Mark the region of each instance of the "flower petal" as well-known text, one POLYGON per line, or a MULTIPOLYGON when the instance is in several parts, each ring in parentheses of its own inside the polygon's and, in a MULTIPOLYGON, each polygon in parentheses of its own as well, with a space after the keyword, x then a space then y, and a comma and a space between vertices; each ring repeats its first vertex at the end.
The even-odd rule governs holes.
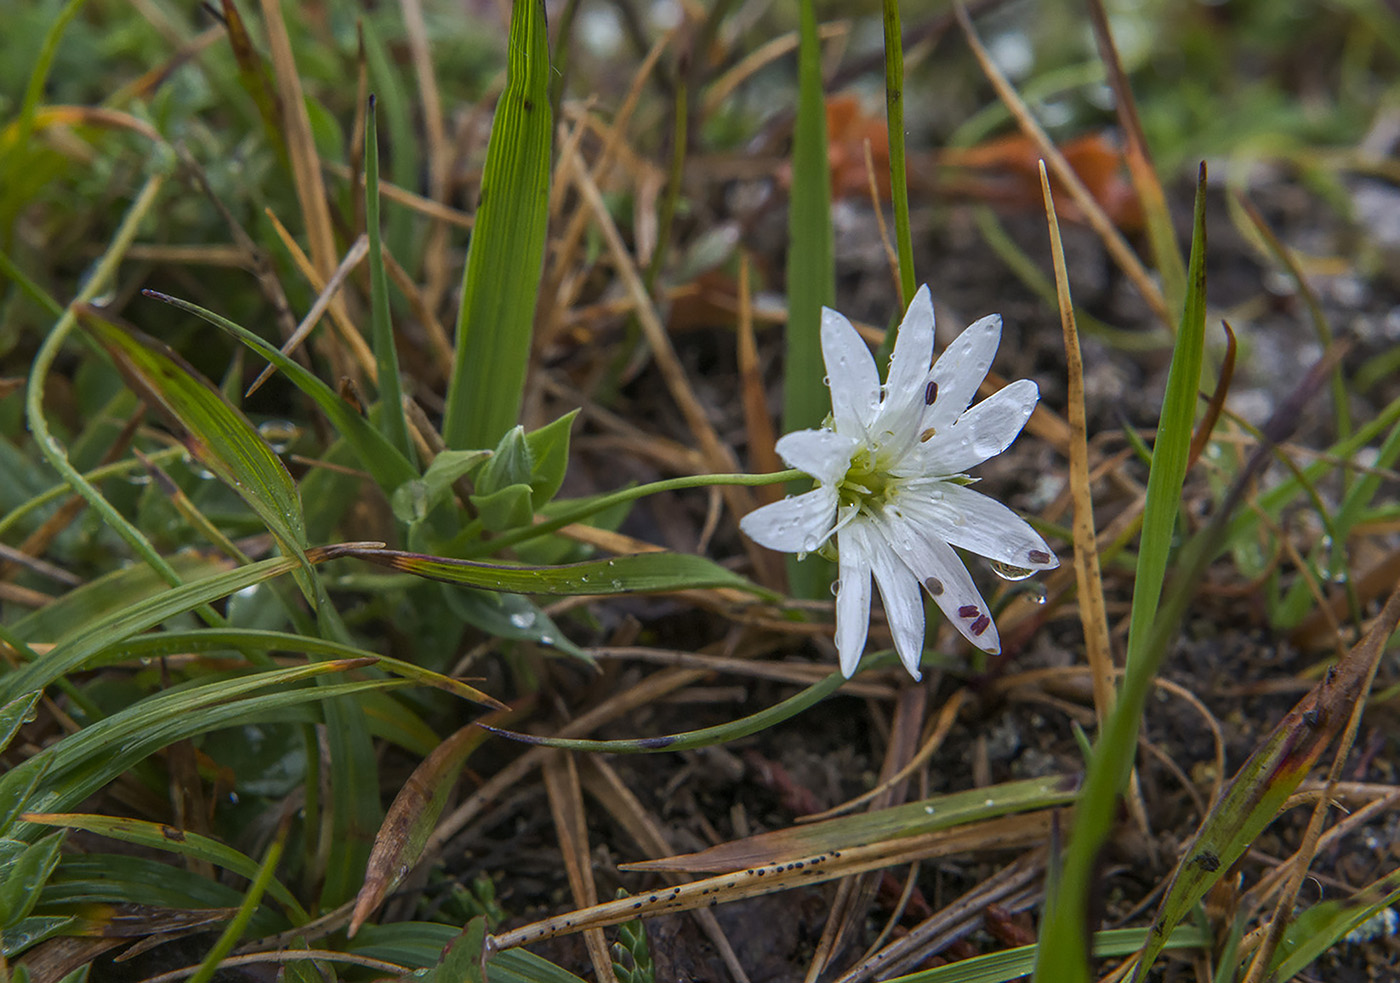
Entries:
POLYGON ((1020 433, 1039 400, 1038 385, 1032 380, 1018 380, 970 408, 947 430, 942 430, 922 444, 896 472, 903 474, 936 476, 960 474, 1005 451, 1020 433))
POLYGON ((775 450, 790 467, 797 468, 811 475, 824 485, 838 483, 849 469, 852 453, 860 442, 857 438, 843 435, 827 430, 803 430, 787 434, 776 442, 775 450))
POLYGON ((834 487, 820 486, 812 491, 764 506, 744 516, 740 523, 741 530, 759 545, 783 552, 807 552, 818 548, 831 533, 835 521, 837 493, 834 487))
POLYGON ((928 284, 923 285, 910 303, 895 339, 895 352, 889 361, 889 377, 885 379, 885 404, 880 408, 887 411, 896 400, 917 400, 918 409, 924 410, 924 385, 928 378, 928 365, 934 356, 934 302, 928 293, 928 284))
POLYGON ((896 549, 900 557, 953 625, 976 647, 993 654, 1000 652, 999 634, 988 608, 964 564, 952 547, 940 541, 915 535, 900 537, 896 542, 896 549))
POLYGON ((952 483, 928 479, 908 481, 896 506, 897 513, 913 525, 921 538, 942 541, 1012 567, 1033 570, 1056 568, 1060 563, 1041 536, 1010 508, 970 488, 952 483))
POLYGON ((867 345, 847 318, 833 310, 822 308, 821 342, 831 396, 836 432, 849 436, 864 436, 869 430, 880 404, 880 385, 874 359, 867 345))
POLYGON ((864 650, 868 633, 871 597, 871 566, 863 540, 859 533, 852 539, 849 527, 838 534, 839 556, 839 578, 836 599, 836 622, 835 639, 842 673, 848 678, 854 674, 864 650))
POLYGON ((990 367, 999 345, 1002 324, 1000 315, 990 315, 975 322, 963 331, 939 357, 928 375, 928 382, 935 386, 936 399, 923 416, 923 427, 933 427, 940 432, 951 426, 967 408, 990 367))
POLYGON ((883 528, 864 523, 854 524, 850 528, 861 532, 868 547, 872 571, 880 592, 897 653, 908 671, 916 680, 922 678, 919 668, 925 637, 924 611, 918 582, 906 564, 901 561, 883 528))

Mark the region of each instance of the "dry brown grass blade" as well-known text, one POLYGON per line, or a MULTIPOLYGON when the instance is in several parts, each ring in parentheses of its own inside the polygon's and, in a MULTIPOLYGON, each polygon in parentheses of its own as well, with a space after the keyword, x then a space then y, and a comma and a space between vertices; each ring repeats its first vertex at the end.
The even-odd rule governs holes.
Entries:
MULTIPOLYGON (((289 355, 295 352, 320 321, 322 316, 339 293, 340 289, 349 275, 368 253, 369 247, 368 237, 362 234, 353 244, 317 296, 310 309, 281 347, 282 354, 289 355)), ((254 394, 277 369, 270 362, 259 374, 245 392, 245 397, 254 394)))
MULTIPOLYGON (((697 668, 756 679, 768 679, 803 686, 811 685, 830 675, 831 667, 827 665, 769 661, 754 657, 744 658, 635 646, 590 647, 586 652, 595 659, 634 659, 662 665, 697 668)), ((895 699, 898 691, 893 687, 872 682, 864 675, 846 681, 837 691, 844 695, 884 700, 895 699)), ((814 817, 803 817, 798 821, 809 821, 848 811, 876 794, 877 788, 856 800, 814 817)), ((907 768, 897 778, 904 777, 913 772, 907 768)), ((920 755, 924 755, 926 748, 920 748, 920 755)))
MULTIPOLYGON (((739 470, 734 454, 719 437, 694 391, 636 267, 593 179, 575 158, 569 175, 605 240, 616 270, 634 304, 634 310, 665 384, 700 447, 708 467, 719 472, 731 472, 739 470)), ((723 492, 727 504, 736 516, 745 515, 756 506, 748 489, 740 486, 724 486, 723 492)), ((746 539, 746 550, 755 569, 762 571, 772 560, 746 539)))
MULTIPOLYGON (((796 50, 798 45, 798 32, 791 32, 770 40, 746 56, 712 83, 706 91, 702 104, 702 119, 712 116, 746 80, 766 66, 796 50)), ((822 42, 842 37, 850 33, 853 25, 851 21, 841 20, 818 24, 818 37, 822 42)))
MULTIPOLYGON (((281 0, 260 0, 281 113, 296 192, 307 234, 314 268, 323 282, 330 277, 336 265, 336 250, 333 226, 322 177, 320 160, 315 146, 303 91, 290 40, 283 17, 281 0)), ((332 303, 333 317, 336 311, 348 321, 342 300, 332 303)))
MULTIPOLYGON (((475 224, 473 215, 432 200, 394 184, 388 179, 381 177, 379 184, 381 198, 394 202, 431 219, 469 230, 475 224)), ((355 181, 359 172, 342 163, 334 161, 322 161, 323 172, 348 183, 355 181)))
POLYGON ((1207 408, 1193 436, 1189 450, 1187 467, 1188 471, 1194 466, 1210 441, 1223 410, 1233 376, 1237 352, 1237 340, 1235 334, 1227 321, 1222 321, 1222 325, 1227 337, 1227 349, 1221 365, 1216 387, 1208 402, 1207 408))
POLYGON ((1098 720, 1102 722, 1111 711, 1116 694, 1112 680, 1113 660, 1110 641, 1110 630, 1104 597, 1089 472, 1086 412, 1084 398, 1084 368, 1060 231, 1047 173, 1042 160, 1039 170, 1051 243, 1058 303, 1065 345, 1067 378, 1067 413, 1071 436, 1069 447, 1069 477, 1073 503, 1074 568, 1081 625, 1084 633, 1086 655, 1093 683, 1095 708, 1098 720))
POLYGON ((1034 117, 1030 110, 994 62, 981 42, 963 4, 955 3, 957 17, 971 49, 996 92, 1027 138, 1033 141, 1058 180, 1067 190, 1103 243, 1115 263, 1133 283, 1154 312, 1171 332, 1175 333, 1176 325, 1160 290, 1133 250, 1034 117))
MULTIPOLYGON (((580 208, 574 214, 550 252, 552 259, 542 279, 536 315, 537 347, 546 348, 558 333, 558 310, 570 306, 572 294, 564 297, 562 290, 566 277, 576 268, 578 251, 589 222, 588 210, 580 208)), ((654 44, 638 68, 627 93, 612 122, 603 132, 603 141, 594 169, 599 181, 613 166, 626 129, 635 111, 647 81, 661 55, 674 39, 674 33, 668 33, 654 44)), ((561 193, 566 182, 557 179, 552 186, 561 193)))
MULTIPOLYGON (((1292 633, 1289 639, 1302 648, 1318 648, 1334 639, 1340 622, 1347 615, 1348 599, 1342 592, 1308 616, 1292 633)), ((1353 581, 1358 603, 1367 606, 1400 580, 1400 550, 1395 550, 1353 581)), ((1302 564, 1299 571, 1307 571, 1308 565, 1302 564)))
POLYGON ((1020 857, 951 902, 893 942, 881 949, 839 978, 835 983, 862 983, 875 977, 888 978, 913 968, 903 964, 925 956, 930 942, 938 938, 945 938, 963 928, 980 923, 987 905, 1002 903, 1013 895, 1032 887, 1042 874, 1045 864, 1046 850, 1038 847, 1020 857))
POLYGON ((1386 647, 1386 641, 1400 621, 1400 586, 1397 586, 1369 634, 1337 668, 1336 674, 1352 684, 1339 687, 1346 696, 1333 710, 1349 709, 1349 715, 1329 769, 1326 790, 1315 805, 1299 849, 1292 862, 1288 878, 1279 894, 1267 933, 1254 955, 1243 983, 1261 983, 1290 923, 1298 894, 1308 874, 1308 870, 1317 852, 1327 814, 1332 804, 1331 788, 1339 779, 1358 732, 1366 704, 1365 695, 1369 693, 1386 647))
MULTIPOLYGON (((675 852, 675 848, 658 824, 603 756, 591 755, 584 758, 582 776, 584 788, 600 802, 628 833, 644 853, 653 856, 665 856, 675 852)), ((749 978, 716 918, 708 908, 697 908, 692 913, 708 938, 715 945, 736 983, 749 983, 749 978)), ((684 883, 684 875, 664 872, 660 875, 672 885, 684 883)))
MULTIPOLYGON (((343 303, 331 302, 327 308, 331 322, 350 349, 354 358, 365 378, 372 382, 377 382, 377 365, 372 351, 350 319, 343 303)), ((288 230, 270 209, 265 209, 265 213, 297 268, 313 289, 320 293, 326 290, 328 280, 319 272, 288 230)), ((349 375, 349 366, 340 365, 344 360, 338 346, 328 346, 328 353, 335 371, 342 375, 349 375)))
MULTIPOLYGON (((443 118, 442 104, 430 52, 428 32, 423 13, 422 0, 402 0, 401 7, 410 56, 418 85, 426 144, 428 196, 434 201, 445 202, 451 163, 451 148, 447 139, 443 118)), ((423 256, 424 284, 423 290, 430 308, 436 309, 451 286, 452 271, 446 226, 438 219, 433 219, 428 226, 423 256)))
POLYGON ((383 257, 388 274, 398 290, 405 296, 415 317, 424 328, 433 356, 437 361, 444 382, 454 356, 454 347, 448 332, 436 314, 435 310, 418 286, 391 254, 387 244, 383 244, 383 257))
MULTIPOLYGON (((543 764, 544 781, 563 861, 575 904, 582 908, 597 905, 597 892, 593 874, 584 807, 577 769, 572 752, 554 751, 546 755, 543 764)), ((616 983, 606 940, 601 928, 584 929, 585 943, 599 983, 616 983)))
POLYGON ((1049 834, 1056 810, 1042 810, 959 828, 901 839, 713 876, 648 894, 606 903, 552 917, 490 938, 489 943, 497 950, 516 947, 595 927, 601 927, 657 914, 681 911, 759 896, 937 856, 964 855, 983 850, 1024 848, 1042 843, 1049 834))
MULTIPOLYGON (((928 687, 911 683, 901 688, 896 704, 894 720, 890 728, 890 737, 879 776, 881 789, 870 803, 870 810, 879 809, 894 804, 904 796, 908 779, 897 778, 916 753, 919 735, 927 706, 928 687)), ((847 878, 840 883, 821 937, 808 968, 806 983, 815 983, 838 950, 843 939, 858 919, 863 922, 877 882, 868 876, 847 878)))

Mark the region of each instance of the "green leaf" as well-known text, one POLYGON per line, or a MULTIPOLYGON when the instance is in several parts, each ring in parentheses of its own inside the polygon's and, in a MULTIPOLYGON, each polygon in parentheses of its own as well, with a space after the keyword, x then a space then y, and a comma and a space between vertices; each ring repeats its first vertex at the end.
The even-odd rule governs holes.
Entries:
POLYGON ((456 358, 447 398, 442 437, 450 448, 491 447, 516 423, 521 404, 546 238, 553 119, 549 99, 550 65, 544 0, 514 0, 508 42, 507 82, 496 108, 482 177, 481 192, 465 268, 458 322, 456 358))
MULTIPOLYGON (((8 928, 15 925, 32 911, 40 896, 41 889, 58 863, 62 843, 66 835, 66 831, 58 831, 11 854, 7 848, 0 856, 3 861, 4 876, 0 878, 0 927, 8 928)), ((5 841, 4 846, 9 847, 13 841, 5 841)))
POLYGON ((491 532, 501 532, 530 525, 534 515, 531 486, 523 482, 504 486, 493 492, 470 495, 470 501, 477 510, 482 524, 491 532))
POLYGON ((533 454, 525 439, 523 426, 514 426, 502 437, 476 479, 477 493, 488 496, 513 485, 528 484, 534 465, 533 454))
POLYGON ((395 516, 401 521, 409 523, 422 521, 436 508, 449 500, 455 482, 468 475, 490 456, 490 452, 484 450, 448 451, 438 453, 421 478, 406 482, 393 491, 391 503, 395 516))
POLYGON ((306 575, 301 584, 310 597, 309 567, 302 552, 307 544, 302 506, 290 474, 250 422, 175 352, 155 339, 118 326, 94 308, 86 306, 79 311, 80 323, 107 349, 131 387, 149 403, 158 407, 187 434, 188 448, 197 459, 242 498, 276 538, 284 553, 301 558, 306 575))
POLYGON ((532 456, 532 468, 529 480, 535 510, 539 511, 554 498, 562 484, 567 468, 571 426, 579 411, 573 410, 556 420, 526 435, 525 439, 532 456))
POLYGON ((323 381, 259 336, 226 318, 191 303, 147 289, 144 294, 193 314, 229 333, 275 365, 284 376, 315 402, 354 451, 381 489, 388 495, 406 482, 420 477, 418 471, 408 459, 384 438, 382 434, 323 381))
POLYGON ((516 594, 444 588, 446 604, 453 614, 487 634, 500 638, 532 642, 551 647, 593 665, 593 658, 568 639, 551 618, 527 597, 516 594))

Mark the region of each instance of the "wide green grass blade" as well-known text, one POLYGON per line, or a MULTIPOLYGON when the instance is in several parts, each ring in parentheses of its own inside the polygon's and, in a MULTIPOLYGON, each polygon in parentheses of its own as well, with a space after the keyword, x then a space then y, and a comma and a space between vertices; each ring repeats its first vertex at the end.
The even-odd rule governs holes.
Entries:
POLYGON ((182 357, 155 339, 117 325, 94 308, 86 307, 79 310, 80 323, 105 347, 132 388, 151 405, 160 408, 169 419, 185 431, 187 446, 195 458, 238 494, 270 531, 284 553, 301 558, 306 575, 301 582, 310 597, 309 565, 305 560, 306 532, 302 507, 294 482, 281 461, 245 416, 226 401, 218 389, 201 377, 182 357))
MULTIPOLYGON (((1027 945, 957 961, 935 969, 910 974, 890 979, 888 983, 1004 983, 1021 979, 1031 970, 1037 955, 1037 946, 1027 945)), ((1092 938, 1093 955, 1098 958, 1123 957, 1138 950, 1148 931, 1140 928, 1125 928, 1096 932, 1092 938)), ((1165 947, 1171 949, 1200 949, 1210 945, 1211 940, 1207 932, 1199 927, 1182 927, 1173 933, 1165 947)))
POLYGON ((85 626, 83 630, 54 647, 41 661, 33 662, 0 677, 0 700, 8 701, 21 694, 42 689, 61 677, 80 669, 96 654, 128 638, 202 605, 297 569, 298 561, 291 557, 275 557, 173 588, 134 604, 117 609, 85 626))
POLYGON ((382 434, 323 381, 256 334, 224 317, 181 299, 148 290, 145 294, 193 314, 231 334, 277 367, 283 375, 316 403, 357 455, 362 465, 387 495, 406 482, 415 480, 420 476, 409 458, 388 442, 382 434))
MULTIPOLYGON (((17 786, 24 786, 37 771, 44 776, 27 804, 31 811, 44 813, 69 810, 152 753, 172 743, 271 710, 353 694, 366 690, 403 685, 399 680, 369 680, 322 687, 281 688, 278 692, 258 694, 259 690, 282 687, 367 665, 366 660, 338 660, 254 673, 157 694, 94 723, 35 754, 0 777, 0 798, 17 786)), ((10 834, 19 837, 22 825, 10 834)))
MULTIPOLYGON (((1151 644, 1187 467, 1203 355, 1205 315, 1205 170, 1202 166, 1197 193, 1188 296, 1174 350, 1151 465, 1134 590, 1125 677, 1114 709, 1096 740, 1055 891, 1049 898, 1040 930, 1034 978, 1043 983, 1080 983, 1090 978, 1087 919, 1098 857, 1111 829, 1134 762, 1141 717, 1162 650, 1151 644)), ((1178 590, 1194 589, 1194 584, 1178 584, 1178 590)))
POLYGON ((1400 870, 1393 870, 1357 891, 1352 897, 1342 900, 1324 901, 1299 914, 1286 930, 1284 941, 1275 955, 1275 963, 1270 969, 1270 978, 1278 980, 1292 979, 1323 953, 1378 913, 1400 899, 1400 870))
POLYGON ((403 395, 391 318, 387 275, 384 262, 381 235, 379 181, 379 161, 375 97, 370 97, 366 119, 365 154, 366 227, 369 244, 368 259, 371 287, 371 329, 377 369, 380 400, 378 417, 379 429, 390 444, 409 460, 414 458, 403 406, 403 395))
POLYGON ((548 213, 552 116, 549 100, 550 66, 544 0, 514 0, 508 43, 508 81, 496 109, 484 167, 480 197, 464 272, 455 362, 447 400, 442 436, 451 449, 492 448, 514 424, 519 414, 532 337, 533 317, 542 270, 548 213))
POLYGON ((936 796, 888 808, 792 826, 746 837, 680 856, 628 864, 627 870, 668 870, 690 872, 727 872, 889 840, 914 836, 1011 814, 1071 804, 1077 791, 1077 777, 1051 776, 1021 780, 936 796))
POLYGON ((353 545, 325 547, 328 556, 354 557, 425 578, 482 589, 519 594, 569 595, 662 592, 708 588, 732 588, 768 598, 772 595, 746 579, 700 556, 663 552, 628 555, 556 566, 534 567, 474 561, 353 545))
MULTIPOLYGON (((251 880, 258 874, 259 865, 245 854, 217 840, 192 831, 177 829, 167 824, 151 822, 133 818, 71 813, 27 813, 21 817, 24 821, 38 825, 84 830, 126 843, 170 853, 215 865, 251 880)), ((295 924, 303 924, 311 918, 281 881, 274 879, 268 886, 268 892, 281 903, 295 924)))
MULTIPOLYGON (((786 432, 819 427, 831 408, 820 345, 821 307, 835 304, 834 234, 831 219, 831 181, 820 46, 814 0, 801 0, 798 59, 798 102, 794 133, 787 270, 788 315, 785 340, 783 428, 786 432)), ((825 596, 831 579, 830 564, 815 555, 799 561, 792 555, 787 560, 790 588, 795 597, 814 598, 825 596)), ((807 491, 806 487, 794 487, 793 491, 807 491)))

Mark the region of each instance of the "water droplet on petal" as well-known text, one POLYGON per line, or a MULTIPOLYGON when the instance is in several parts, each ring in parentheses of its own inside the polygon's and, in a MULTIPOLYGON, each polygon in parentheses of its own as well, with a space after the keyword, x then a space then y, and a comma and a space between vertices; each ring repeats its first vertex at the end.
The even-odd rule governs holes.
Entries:
POLYGON ((841 588, 841 581, 838 579, 833 581, 830 587, 831 594, 836 597, 839 593, 841 588))
POLYGON ((1034 575, 1034 570, 1015 566, 998 561, 992 561, 990 565, 994 573, 1002 579, 1013 582, 1024 580, 1034 575))

